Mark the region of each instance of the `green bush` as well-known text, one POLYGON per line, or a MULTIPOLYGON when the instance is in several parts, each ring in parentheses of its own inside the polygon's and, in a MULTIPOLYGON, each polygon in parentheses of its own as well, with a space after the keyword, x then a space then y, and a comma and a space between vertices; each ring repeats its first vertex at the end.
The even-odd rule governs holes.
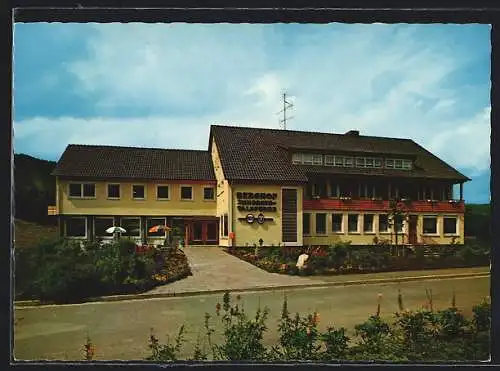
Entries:
POLYGON ((57 302, 77 302, 93 296, 97 296, 145 291, 157 285, 185 277, 191 274, 187 260, 184 254, 178 250, 172 252, 152 250, 142 253, 137 252, 135 244, 128 240, 121 240, 101 247, 95 243, 84 243, 68 240, 58 240, 50 242, 44 242, 34 248, 16 251, 15 269, 16 297, 22 299, 38 299, 42 301, 57 302))

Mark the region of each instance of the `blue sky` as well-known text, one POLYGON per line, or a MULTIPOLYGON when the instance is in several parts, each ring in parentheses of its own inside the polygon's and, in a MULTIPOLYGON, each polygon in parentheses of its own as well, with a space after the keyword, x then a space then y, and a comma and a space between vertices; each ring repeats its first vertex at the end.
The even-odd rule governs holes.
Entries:
POLYGON ((35 23, 14 25, 14 152, 57 161, 68 143, 101 144, 177 148, 207 149, 209 124, 216 123, 260 127, 278 127, 281 94, 286 89, 295 105, 289 129, 341 133, 356 128, 361 134, 411 138, 471 178, 464 188, 466 200, 470 202, 489 202, 490 168, 490 25, 438 25, 331 24, 323 25, 279 24, 262 25, 242 24, 78 24, 35 23))

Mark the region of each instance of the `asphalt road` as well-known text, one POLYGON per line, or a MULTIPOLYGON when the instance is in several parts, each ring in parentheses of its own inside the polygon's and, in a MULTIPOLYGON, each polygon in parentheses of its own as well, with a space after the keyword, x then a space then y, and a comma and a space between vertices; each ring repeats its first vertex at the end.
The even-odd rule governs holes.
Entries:
MULTIPOLYGON (((120 302, 90 303, 72 305, 16 308, 16 315, 14 354, 17 360, 83 360, 83 344, 88 333, 96 347, 95 359, 106 360, 134 360, 143 359, 150 354, 147 345, 151 327, 162 342, 170 335, 172 340, 180 325, 185 324, 188 343, 183 354, 185 358, 189 357, 198 334, 203 334, 203 321, 205 311, 215 316, 211 323, 218 320, 215 314, 216 303, 222 301, 222 294, 200 296, 154 299, 120 302)), ((343 326, 352 330, 355 324, 362 322, 376 311, 378 293, 382 294, 382 316, 389 318, 398 309, 397 298, 398 287, 403 292, 405 308, 414 309, 426 302, 425 288, 432 289, 435 309, 449 306, 455 288, 457 305, 469 316, 472 305, 479 303, 490 293, 490 278, 482 277, 370 285, 287 290, 289 311, 303 313, 318 311, 321 319, 319 327, 324 330, 328 325, 343 326)), ((277 335, 275 331, 285 291, 255 292, 240 293, 245 310, 252 316, 259 304, 270 309, 268 323, 269 330, 265 340, 273 344, 277 335)))

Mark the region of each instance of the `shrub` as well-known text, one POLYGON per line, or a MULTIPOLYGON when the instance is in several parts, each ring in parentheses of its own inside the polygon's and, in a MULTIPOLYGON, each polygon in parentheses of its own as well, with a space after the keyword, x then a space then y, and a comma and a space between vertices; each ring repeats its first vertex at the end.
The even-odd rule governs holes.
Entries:
POLYGON ((154 250, 139 252, 135 250, 135 244, 127 240, 121 240, 102 247, 95 243, 87 243, 81 246, 80 242, 68 240, 59 240, 50 242, 43 242, 38 247, 17 253, 16 258, 16 290, 18 298, 34 299, 57 302, 76 302, 94 296, 144 291, 162 283, 185 277, 191 273, 185 255, 179 250, 161 252, 154 250), (155 274, 161 274, 169 279, 155 280, 155 274))
MULTIPOLYGON (((366 321, 355 326, 355 343, 347 337, 345 328, 336 329, 330 325, 325 332, 318 331, 319 313, 290 315, 285 296, 278 326, 279 340, 268 349, 262 343, 263 336, 267 329, 266 322, 268 311, 258 309, 254 319, 248 317, 239 303, 233 304, 229 293, 225 293, 222 305, 217 303, 216 314, 222 326, 223 339, 221 344, 213 344, 212 337, 216 330, 209 323, 211 316, 205 313, 205 326, 207 339, 214 360, 292 361, 306 361, 317 360, 330 361, 342 359, 355 360, 429 361, 436 360, 483 360, 488 358, 489 346, 489 338, 488 334, 490 314, 487 301, 474 307, 474 327, 456 308, 450 308, 434 313, 428 310, 404 311, 396 313, 393 321, 384 321, 377 315, 372 316, 366 321)), ((174 344, 161 345, 154 336, 150 336, 150 347, 152 354, 148 359, 167 361, 179 359, 180 345, 183 341, 181 328, 174 344)), ((192 359, 203 360, 209 358, 198 337, 192 359)))

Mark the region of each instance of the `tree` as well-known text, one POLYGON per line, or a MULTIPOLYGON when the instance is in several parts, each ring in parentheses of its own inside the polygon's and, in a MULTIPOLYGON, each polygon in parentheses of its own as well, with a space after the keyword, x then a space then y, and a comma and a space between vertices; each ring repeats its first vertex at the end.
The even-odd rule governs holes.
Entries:
MULTIPOLYGON (((399 233, 397 229, 397 225, 404 222, 409 220, 409 216, 404 203, 399 200, 391 200, 389 204, 390 209, 388 219, 389 225, 392 229, 395 237, 395 241, 394 245, 399 256, 398 239, 399 233)), ((392 243, 392 238, 391 241, 392 243)))

